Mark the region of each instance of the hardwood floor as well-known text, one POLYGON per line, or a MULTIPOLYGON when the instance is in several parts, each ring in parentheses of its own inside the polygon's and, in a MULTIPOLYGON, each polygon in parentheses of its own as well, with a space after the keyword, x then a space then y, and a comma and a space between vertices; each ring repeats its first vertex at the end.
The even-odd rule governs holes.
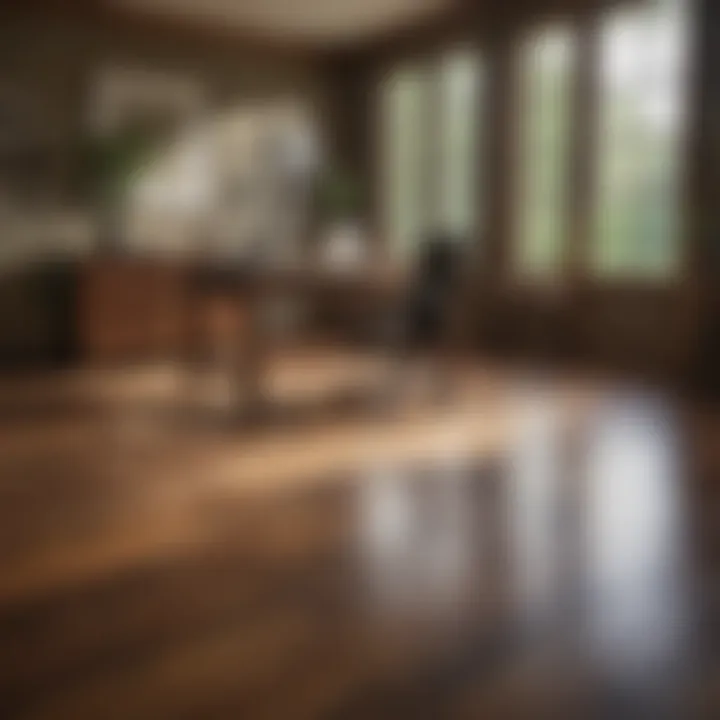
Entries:
POLYGON ((216 421, 222 414, 187 415, 172 368, 83 371, 0 382, 0 716, 11 718, 615 718, 714 717, 720 709, 719 593, 720 427, 714 410, 689 409, 656 391, 564 378, 534 379, 487 367, 460 370, 454 401, 445 404, 411 403, 388 413, 373 408, 298 410, 321 390, 361 386, 378 371, 370 361, 309 354, 277 362, 269 387, 295 409, 254 428, 216 421))

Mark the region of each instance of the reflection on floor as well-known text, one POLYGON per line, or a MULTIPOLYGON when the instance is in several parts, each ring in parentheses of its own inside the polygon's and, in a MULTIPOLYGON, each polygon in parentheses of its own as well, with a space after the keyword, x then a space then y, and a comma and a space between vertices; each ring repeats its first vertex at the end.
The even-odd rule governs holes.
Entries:
MULTIPOLYGON (((468 368, 452 403, 420 403, 391 412, 319 412, 310 422, 268 423, 257 428, 189 419, 178 407, 178 377, 167 369, 80 372, 4 383, 0 391, 0 636, 2 717, 56 718, 493 718, 625 718, 710 717, 720 709, 716 528, 720 425, 712 414, 688 410, 654 392, 554 379, 534 382, 492 369, 468 368)), ((361 364, 309 357, 278 367, 274 392, 289 395, 373 373, 361 364)))

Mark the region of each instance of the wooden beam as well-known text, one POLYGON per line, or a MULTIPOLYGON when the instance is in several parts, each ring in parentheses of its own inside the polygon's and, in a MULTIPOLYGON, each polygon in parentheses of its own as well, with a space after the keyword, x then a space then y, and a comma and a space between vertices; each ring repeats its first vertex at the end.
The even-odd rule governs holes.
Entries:
POLYGON ((310 41, 293 38, 281 33, 265 33, 236 26, 200 22, 188 17, 174 17, 157 11, 126 8, 99 0, 23 0, 23 3, 12 3, 0 8, 0 17, 25 17, 70 23, 93 29, 109 29, 116 33, 155 35, 184 44, 209 47, 223 51, 238 51, 287 56, 318 57, 326 53, 325 49, 310 41))

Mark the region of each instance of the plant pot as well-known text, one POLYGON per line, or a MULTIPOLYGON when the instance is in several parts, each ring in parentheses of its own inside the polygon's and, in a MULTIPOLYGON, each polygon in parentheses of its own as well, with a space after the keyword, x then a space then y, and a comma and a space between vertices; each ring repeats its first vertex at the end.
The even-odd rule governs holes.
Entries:
POLYGON ((324 235, 322 255, 324 263, 336 270, 350 270, 355 268, 366 260, 367 250, 364 234, 358 222, 354 220, 340 220, 329 225, 324 235))

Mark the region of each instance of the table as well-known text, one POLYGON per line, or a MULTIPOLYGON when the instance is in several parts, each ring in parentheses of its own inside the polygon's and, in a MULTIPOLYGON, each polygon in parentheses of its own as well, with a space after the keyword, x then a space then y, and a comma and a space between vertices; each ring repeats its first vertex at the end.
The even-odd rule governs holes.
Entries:
POLYGON ((230 338, 229 363, 233 379, 240 382, 244 391, 244 414, 256 415, 267 409, 263 389, 263 376, 273 345, 263 318, 263 310, 268 299, 295 297, 304 305, 332 302, 334 309, 353 308, 369 313, 386 312, 399 307, 405 296, 405 279, 401 272, 387 267, 365 267, 352 270, 334 271, 312 266, 241 268, 232 267, 200 267, 189 278, 186 309, 187 331, 186 359, 192 362, 203 346, 209 323, 214 329, 212 336, 230 338))

